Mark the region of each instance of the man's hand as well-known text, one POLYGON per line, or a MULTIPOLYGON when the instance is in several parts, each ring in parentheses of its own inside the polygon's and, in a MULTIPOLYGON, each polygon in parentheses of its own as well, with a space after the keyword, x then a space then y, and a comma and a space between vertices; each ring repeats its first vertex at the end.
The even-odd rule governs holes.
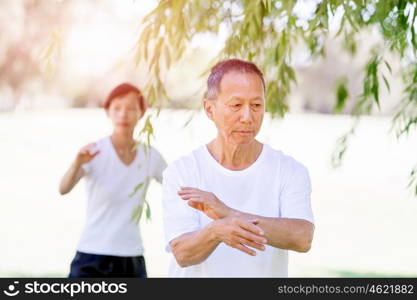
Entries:
POLYGON ((255 256, 256 252, 248 247, 250 247, 263 251, 265 248, 264 244, 266 244, 267 240, 264 236, 263 230, 257 226, 258 220, 255 219, 251 220, 235 217, 227 217, 213 221, 210 225, 210 229, 218 241, 223 242, 229 246, 239 250, 250 255, 255 256))
MULTIPOLYGON (((196 209, 201 211, 214 220, 208 225, 208 229, 214 239, 217 243, 222 242, 229 246, 239 250, 249 255, 253 256, 257 254, 252 248, 263 251, 267 242, 264 231, 257 225, 259 220, 255 218, 251 218, 242 216, 240 217, 234 214, 235 210, 227 206, 212 193, 189 187, 182 187, 178 194, 183 200, 188 201, 188 205, 196 209)), ((177 250, 178 240, 174 241, 172 248, 177 250)))
POLYGON ((216 197, 213 193, 200 190, 195 188, 187 187, 181 187, 181 191, 178 191, 178 195, 184 200, 188 201, 188 205, 196 209, 201 211, 213 220, 217 220, 228 216, 232 214, 233 209, 232 209, 226 205, 216 197))

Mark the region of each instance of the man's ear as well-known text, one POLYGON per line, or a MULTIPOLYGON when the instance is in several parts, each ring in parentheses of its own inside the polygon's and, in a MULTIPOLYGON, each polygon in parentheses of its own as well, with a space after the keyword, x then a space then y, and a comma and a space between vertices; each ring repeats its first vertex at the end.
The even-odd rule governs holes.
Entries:
POLYGON ((214 101, 216 100, 212 100, 204 99, 203 103, 203 107, 206 114, 210 120, 213 120, 213 111, 214 101))

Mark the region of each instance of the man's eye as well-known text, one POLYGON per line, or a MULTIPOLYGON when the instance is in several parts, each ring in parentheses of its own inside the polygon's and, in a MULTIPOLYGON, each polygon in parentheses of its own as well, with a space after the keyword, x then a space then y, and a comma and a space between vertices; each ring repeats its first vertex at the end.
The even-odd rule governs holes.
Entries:
POLYGON ((261 104, 252 104, 252 106, 257 108, 261 107, 261 104))
POLYGON ((241 107, 241 104, 235 104, 232 106, 236 108, 241 107))

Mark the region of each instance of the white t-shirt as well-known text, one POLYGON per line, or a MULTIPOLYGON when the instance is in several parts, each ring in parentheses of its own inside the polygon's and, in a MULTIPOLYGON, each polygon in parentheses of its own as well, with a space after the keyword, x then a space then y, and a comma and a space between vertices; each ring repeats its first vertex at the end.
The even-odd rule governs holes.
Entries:
POLYGON ((96 147, 100 152, 94 159, 82 166, 85 171, 86 190, 88 198, 86 220, 86 224, 77 247, 78 251, 95 254, 118 256, 137 256, 142 255, 144 251, 138 225, 134 215, 139 205, 143 205, 146 192, 150 179, 153 178, 160 182, 162 181, 162 172, 166 166, 164 159, 156 149, 149 147, 145 153, 145 146, 139 143, 134 161, 129 165, 125 165, 120 159, 109 137, 105 137, 96 142, 96 147), (139 183, 143 183, 134 195, 130 197, 139 183))
MULTIPOLYGON (((184 186, 193 187, 206 191, 212 192, 227 205, 240 211, 266 217, 296 218, 314 222, 310 199, 311 189, 308 171, 304 166, 292 158, 264 144, 262 151, 257 160, 250 166, 244 170, 234 171, 225 168, 214 159, 205 145, 169 165, 163 173, 163 192, 164 226, 166 238, 166 250, 171 253, 169 242, 183 234, 201 229, 213 221, 203 213, 188 206, 186 201, 182 200, 176 193, 184 186)), ((252 257, 221 242, 206 260, 199 264, 183 268, 179 266, 172 254, 169 276, 174 277, 288 277, 288 250, 276 248, 266 245, 265 251, 256 251, 257 255, 252 257)))

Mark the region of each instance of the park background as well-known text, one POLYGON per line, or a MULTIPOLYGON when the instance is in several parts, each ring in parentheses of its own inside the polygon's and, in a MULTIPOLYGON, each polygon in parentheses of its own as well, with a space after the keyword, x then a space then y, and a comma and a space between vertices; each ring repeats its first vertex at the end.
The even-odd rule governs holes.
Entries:
MULTIPOLYGON (((111 133, 111 125, 99 103, 117 83, 129 81, 144 89, 150 76, 146 64, 137 62, 136 55, 143 17, 157 7, 158 1, 65 0, 61 1, 16 0, 0 1, 0 277, 66 277, 84 224, 86 200, 82 181, 69 195, 60 196, 58 192, 59 181, 81 146, 111 133)), ((392 127, 392 120, 404 86, 400 78, 403 64, 397 56, 387 54, 391 65, 390 92, 381 87, 379 108, 361 117, 339 167, 332 167, 331 160, 340 137, 351 129, 358 119, 350 114, 356 97, 361 93, 363 77, 361 71, 368 58, 364 55, 370 47, 382 42, 374 28, 358 33, 356 57, 341 52, 341 42, 331 39, 325 41, 326 57, 311 61, 303 48, 297 50, 293 64, 298 84, 294 86, 286 99, 290 110, 281 118, 267 113, 258 139, 294 157, 309 169, 313 188, 312 201, 316 222, 316 229, 312 249, 307 253, 290 253, 289 273, 291 277, 417 276, 417 200, 413 188, 409 186, 410 172, 416 162, 417 138, 414 132, 398 137, 392 127), (342 74, 348 79, 351 98, 341 113, 335 114, 333 108, 336 100, 337 80, 342 74)), ((223 29, 217 34, 201 34, 189 42, 181 59, 170 66, 163 79, 170 101, 157 102, 147 113, 154 129, 152 145, 158 149, 169 163, 212 139, 216 129, 200 109, 206 77, 203 73, 215 59, 227 36, 227 30, 223 29)), ((150 221, 143 217, 139 225, 144 241, 149 277, 165 277, 170 256, 164 251, 161 203, 161 186, 152 181, 147 196, 151 211, 150 221)), ((297 3, 298 14, 307 18, 320 1, 306 0, 297 3)), ((138 126, 138 132, 144 125, 146 116, 138 126)))

